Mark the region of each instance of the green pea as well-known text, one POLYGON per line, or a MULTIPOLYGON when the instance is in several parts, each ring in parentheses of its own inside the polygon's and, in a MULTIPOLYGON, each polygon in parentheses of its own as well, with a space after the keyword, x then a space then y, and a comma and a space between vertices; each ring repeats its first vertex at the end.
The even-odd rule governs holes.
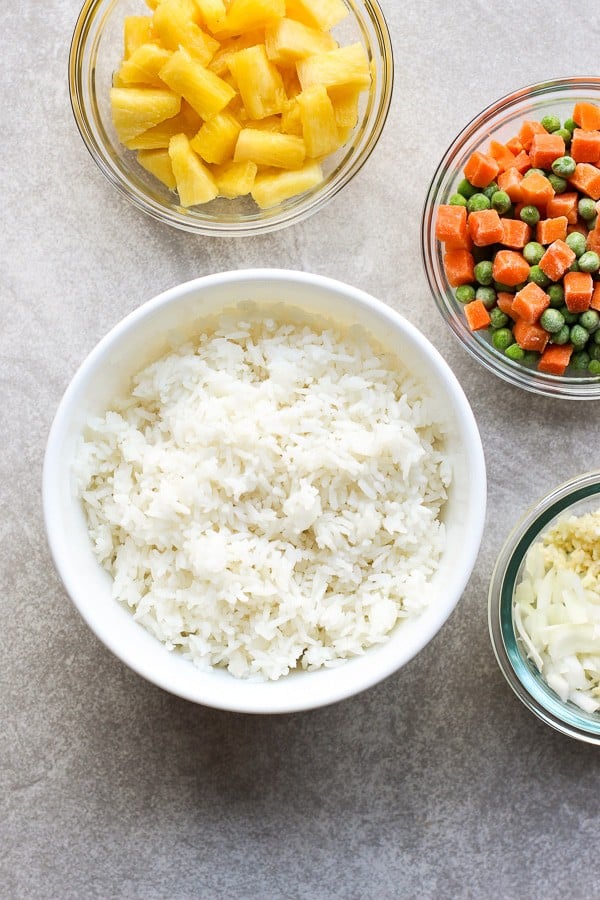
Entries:
POLYGON ((556 194, 560 194, 565 192, 567 188, 568 184, 566 179, 555 174, 552 173, 548 175, 548 179, 552 186, 556 194))
POLYGON ((504 352, 507 357, 512 360, 519 362, 523 360, 525 354, 523 350, 517 343, 513 343, 506 348, 504 352))
POLYGON ((568 271, 575 272, 580 271, 579 264, 577 259, 575 259, 571 264, 568 270, 568 271))
POLYGON ((498 307, 494 307, 490 312, 490 324, 492 329, 497 329, 506 327, 509 321, 509 317, 500 309, 498 307))
POLYGON ((595 217, 597 213, 596 204, 591 198, 584 197, 579 200, 578 207, 578 212, 581 218, 587 222, 595 217))
POLYGON ((467 208, 469 212, 481 211, 489 209, 491 204, 489 198, 483 193, 475 193, 467 200, 467 208))
POLYGON ((539 353, 532 351, 525 351, 523 359, 523 364, 536 364, 539 358, 539 353))
POLYGON ((570 311, 566 305, 560 307, 559 310, 563 316, 564 320, 567 325, 572 325, 578 323, 578 314, 570 312, 570 311))
POLYGON ((551 283, 549 278, 537 264, 530 267, 528 282, 532 282, 543 288, 547 287, 551 283))
POLYGON ((595 344, 600 345, 600 330, 597 330, 597 331, 593 333, 593 338, 592 338, 595 344))
POLYGON ((499 190, 498 185, 494 180, 483 190, 484 195, 491 201, 492 195, 499 190))
POLYGON ((566 146, 570 145, 572 138, 572 133, 563 127, 559 129, 554 133, 562 138, 566 146))
POLYGON ((588 220, 586 224, 587 224, 589 230, 593 230, 597 228, 598 215, 595 215, 593 219, 588 220))
POLYGON ((564 290, 561 285, 553 284, 548 287, 547 291, 550 301, 550 306, 554 308, 560 308, 564 303, 564 290))
POLYGON ((575 160, 572 157, 565 155, 554 160, 551 167, 553 174, 565 178, 569 177, 575 172, 576 164, 575 160))
POLYGON ((566 323, 559 331, 551 335, 551 343, 559 345, 563 345, 569 342, 570 338, 570 328, 566 323))
POLYGON ((600 345, 594 344, 588 347, 588 352, 592 360, 596 360, 600 361, 600 345))
POLYGON ((545 252, 545 249, 543 245, 532 240, 531 242, 527 243, 523 249, 523 256, 530 266, 538 264, 542 258, 545 252))
POLYGON ((541 314, 540 323, 543 328, 551 334, 558 333, 563 327, 565 323, 564 318, 558 309, 548 308, 541 314))
POLYGON ((465 304, 475 299, 475 288, 471 285, 466 284, 458 287, 455 292, 455 296, 458 302, 465 304))
POLYGON ((587 330, 590 335, 596 331, 600 325, 600 315, 595 309, 588 309, 588 310, 580 314, 578 323, 587 330))
POLYGON ((590 361, 590 357, 588 353, 584 351, 580 351, 573 354, 571 358, 571 365, 574 369, 579 370, 584 370, 588 369, 590 361))
POLYGON ((600 257, 595 251, 587 251, 581 255, 578 260, 580 271, 584 272, 593 273, 597 272, 600 268, 600 257))
POLYGON ((545 115, 541 120, 541 125, 545 128, 547 132, 552 133, 558 130, 561 126, 560 119, 555 115, 545 115))
POLYGON ((578 126, 577 125, 572 118, 567 118, 563 124, 563 127, 572 134, 574 131, 578 126))
POLYGON ((496 190, 491 197, 491 207, 497 211, 501 215, 505 215, 511 207, 511 201, 509 196, 505 191, 496 190))
POLYGON ((566 243, 575 254, 578 259, 586 250, 586 239, 582 233, 575 231, 567 235, 566 239, 566 243))
POLYGON ((448 201, 448 204, 454 206, 461 206, 465 208, 467 207, 467 200, 460 194, 456 193, 451 195, 448 201))
POLYGON ((467 200, 475 194, 480 190, 474 186, 465 178, 460 181, 457 187, 457 192, 467 199, 467 200))
POLYGON ((476 280, 480 285, 487 286, 491 285, 493 280, 493 263, 489 260, 482 260, 475 265, 474 270, 474 276, 476 280))
POLYGON ((540 219, 540 214, 536 206, 531 205, 527 205, 521 209, 520 213, 520 217, 522 221, 531 226, 535 226, 540 219))
POLYGON ((574 324, 570 330, 570 339, 575 349, 582 349, 587 343, 589 339, 589 332, 584 327, 579 324, 574 324))
POLYGON ((595 376, 600 375, 600 361, 591 359, 588 365, 588 369, 590 373, 595 376))
POLYGON ((512 332, 509 328, 501 328, 493 332, 492 338, 492 342, 495 348, 501 351, 505 351, 508 347, 514 343, 514 338, 512 332))
POLYGON ((534 167, 532 167, 525 172, 524 177, 525 178, 526 178, 534 174, 538 174, 543 176, 546 177, 546 173, 543 169, 534 167))
POLYGON ((480 286, 476 291, 475 298, 481 301, 485 307, 485 308, 489 310, 493 308, 496 302, 497 297, 496 292, 492 287, 486 286, 480 286))

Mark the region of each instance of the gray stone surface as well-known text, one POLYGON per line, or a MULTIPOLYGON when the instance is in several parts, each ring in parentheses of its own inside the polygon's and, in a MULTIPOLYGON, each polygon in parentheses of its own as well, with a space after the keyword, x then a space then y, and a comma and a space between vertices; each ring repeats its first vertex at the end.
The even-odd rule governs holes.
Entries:
POLYGON ((396 92, 388 125, 376 153, 359 177, 316 219, 266 238, 212 241, 176 232, 141 215, 120 198, 93 164, 79 138, 69 107, 66 58, 78 0, 6 4, 0 65, 2 113, 2 323, 0 331, 0 381, 3 394, 0 514, 0 898, 7 898, 228 898, 509 898, 586 900, 600 896, 598 866, 600 753, 545 728, 515 700, 496 666, 486 631, 486 592, 495 556, 512 522, 534 499, 564 478, 598 465, 598 407, 539 399, 502 384, 470 359, 447 332, 427 292, 419 256, 419 217, 424 194, 438 158, 456 132, 487 103, 518 86, 563 74, 593 74, 600 32, 587 2, 574 0, 565 11, 567 23, 544 1, 382 3, 392 31, 397 63, 396 92), (427 334, 456 372, 477 414, 489 468, 489 513, 478 565, 456 613, 429 647, 401 672, 361 696, 317 712, 281 717, 236 716, 190 705, 146 683, 114 659, 85 627, 63 591, 47 553, 41 516, 40 481, 45 439, 58 401, 77 365, 112 324, 161 289, 210 271, 260 265, 299 267, 345 279, 392 304, 427 334))

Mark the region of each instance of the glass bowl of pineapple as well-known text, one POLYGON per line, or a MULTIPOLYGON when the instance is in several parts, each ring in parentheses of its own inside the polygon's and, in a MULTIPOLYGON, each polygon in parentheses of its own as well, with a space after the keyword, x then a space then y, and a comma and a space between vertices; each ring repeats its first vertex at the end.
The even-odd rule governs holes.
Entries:
POLYGON ((392 96, 393 56, 388 28, 377 0, 85 0, 72 39, 69 64, 70 97, 77 126, 92 157, 109 181, 137 207, 159 220, 183 230, 206 235, 249 235, 268 232, 299 222, 321 208, 356 175, 371 154, 384 127, 392 96))

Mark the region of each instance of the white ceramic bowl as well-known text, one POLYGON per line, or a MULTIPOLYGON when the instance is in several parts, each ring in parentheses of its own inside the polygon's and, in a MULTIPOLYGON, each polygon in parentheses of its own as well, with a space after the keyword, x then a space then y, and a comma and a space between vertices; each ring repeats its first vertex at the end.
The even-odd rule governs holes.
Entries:
POLYGON ((216 708, 252 713, 282 713, 323 706, 365 690, 406 664, 433 638, 457 604, 474 566, 483 530, 486 499, 485 463, 478 430, 470 407, 451 369, 424 336, 392 309, 362 291, 329 279, 300 272, 267 269, 222 273, 201 278, 176 287, 151 300, 121 321, 93 350, 76 373, 59 406, 48 441, 44 469, 43 498, 47 536, 56 567, 73 602, 92 630, 114 654, 143 677, 178 696, 216 708), (397 626, 387 642, 335 668, 293 673, 274 682, 253 682, 234 678, 226 670, 200 671, 182 657, 170 652, 133 619, 132 615, 111 598, 109 577, 94 558, 81 504, 75 496, 71 469, 75 444, 88 416, 103 412, 134 373, 163 352, 167 333, 191 329, 196 321, 243 300, 291 304, 311 314, 325 315, 339 326, 359 322, 383 345, 395 351, 439 402, 439 415, 448 430, 447 447, 453 470, 453 481, 444 515, 447 531, 447 546, 435 578, 436 598, 419 618, 397 626))

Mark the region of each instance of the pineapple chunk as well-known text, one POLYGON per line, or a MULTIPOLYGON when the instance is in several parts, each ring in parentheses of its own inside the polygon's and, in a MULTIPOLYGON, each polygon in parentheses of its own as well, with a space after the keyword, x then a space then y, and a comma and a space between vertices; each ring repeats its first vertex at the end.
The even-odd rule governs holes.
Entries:
POLYGON ((120 141, 125 144, 129 141, 150 128, 178 113, 181 105, 181 98, 171 91, 148 88, 114 88, 110 89, 110 99, 113 122, 120 141))
POLYGON ((361 89, 353 86, 342 86, 338 87, 332 87, 327 91, 332 102, 334 110, 337 125, 341 128, 354 128, 358 122, 359 104, 361 89))
POLYGON ((301 93, 297 99, 299 105, 305 146, 307 156, 313 158, 323 157, 339 148, 340 144, 334 108, 325 88, 321 85, 314 85, 301 93))
POLYGON ((264 43, 239 51, 232 56, 229 65, 235 79, 245 107, 251 119, 260 119, 280 113, 284 110, 287 99, 284 85, 278 69, 268 60, 264 43))
POLYGON ((160 77, 174 91, 184 97, 202 119, 207 119, 224 109, 236 93, 234 89, 211 71, 192 58, 185 50, 181 49, 173 54, 171 58, 161 70, 160 77))
POLYGON ((353 85, 364 89, 370 85, 371 81, 369 62, 363 46, 358 43, 339 48, 298 61, 297 66, 298 77, 303 90, 315 85, 321 84, 326 88, 343 85, 353 85))
POLYGON ((180 112, 175 116, 164 121, 125 143, 128 149, 141 150, 166 149, 169 145, 170 140, 175 134, 184 133, 190 138, 197 133, 202 124, 202 120, 186 101, 182 101, 180 112))
POLYGON ((140 165, 157 178, 172 191, 176 186, 176 180, 173 171, 171 160, 167 149, 157 149, 153 150, 140 150, 137 154, 137 158, 140 165))
POLYGON ((296 98, 289 102, 287 107, 281 117, 281 130, 283 133, 301 136, 303 135, 303 128, 299 104, 296 98))
POLYGON ((313 28, 328 31, 348 15, 348 9, 342 0, 287 0, 286 4, 287 16, 297 20, 313 28))
POLYGON ((282 117, 279 115, 275 115, 259 120, 253 121, 248 126, 255 130, 277 133, 282 133, 282 117))
POLYGON ((195 0, 196 7, 198 8, 201 18, 209 31, 214 32, 225 27, 227 9, 223 0, 195 0))
POLYGON ((152 19, 148 16, 127 16, 124 21, 124 59, 128 59, 135 50, 142 45, 152 41, 152 19))
POLYGON ((185 207, 206 203, 218 196, 218 191, 216 183, 210 172, 192 149, 188 138, 183 134, 178 134, 171 139, 168 150, 172 166, 181 205, 185 207))
POLYGON ((244 162, 230 162, 220 166, 213 167, 212 173, 217 183, 219 195, 228 199, 234 199, 237 197, 247 195, 252 190, 257 172, 257 168, 256 164, 250 161, 244 162))
POLYGON ((221 164, 232 158, 241 128, 240 124, 233 115, 225 111, 214 116, 201 127, 198 133, 191 141, 192 148, 208 163, 221 164))
POLYGON ((159 77, 158 73, 171 56, 171 52, 153 43, 146 43, 135 49, 121 67, 118 73, 121 83, 125 85, 139 83, 164 88, 164 83, 159 77))
POLYGON ((322 183, 323 177, 321 166, 316 161, 311 161, 301 168, 293 171, 269 172, 257 174, 251 193, 253 198, 260 208, 269 208, 277 205, 285 200, 302 193, 322 183))
POLYGON ((251 161, 260 166, 266 166, 287 169, 295 169, 301 166, 306 156, 306 149, 302 138, 295 136, 266 132, 248 128, 241 131, 235 148, 234 161, 239 162, 251 161))
POLYGON ((153 30, 165 48, 176 51, 182 46, 199 62, 203 65, 207 65, 220 45, 213 37, 204 33, 192 17, 198 12, 193 0, 162 0, 155 12, 153 18, 153 30))
POLYGON ((300 59, 337 48, 337 43, 333 37, 326 32, 316 29, 312 29, 301 23, 292 19, 282 18, 267 26, 265 33, 265 42, 267 55, 271 61, 277 65, 288 65, 293 64, 300 59))
POLYGON ((224 28, 217 33, 219 39, 241 34, 260 27, 275 19, 285 16, 285 0, 231 0, 228 10, 224 28))
POLYGON ((260 44, 264 44, 265 36, 264 29, 257 29, 236 38, 230 38, 226 39, 222 42, 220 50, 216 53, 211 62, 209 68, 222 78, 229 69, 229 64, 233 54, 241 50, 260 44))

